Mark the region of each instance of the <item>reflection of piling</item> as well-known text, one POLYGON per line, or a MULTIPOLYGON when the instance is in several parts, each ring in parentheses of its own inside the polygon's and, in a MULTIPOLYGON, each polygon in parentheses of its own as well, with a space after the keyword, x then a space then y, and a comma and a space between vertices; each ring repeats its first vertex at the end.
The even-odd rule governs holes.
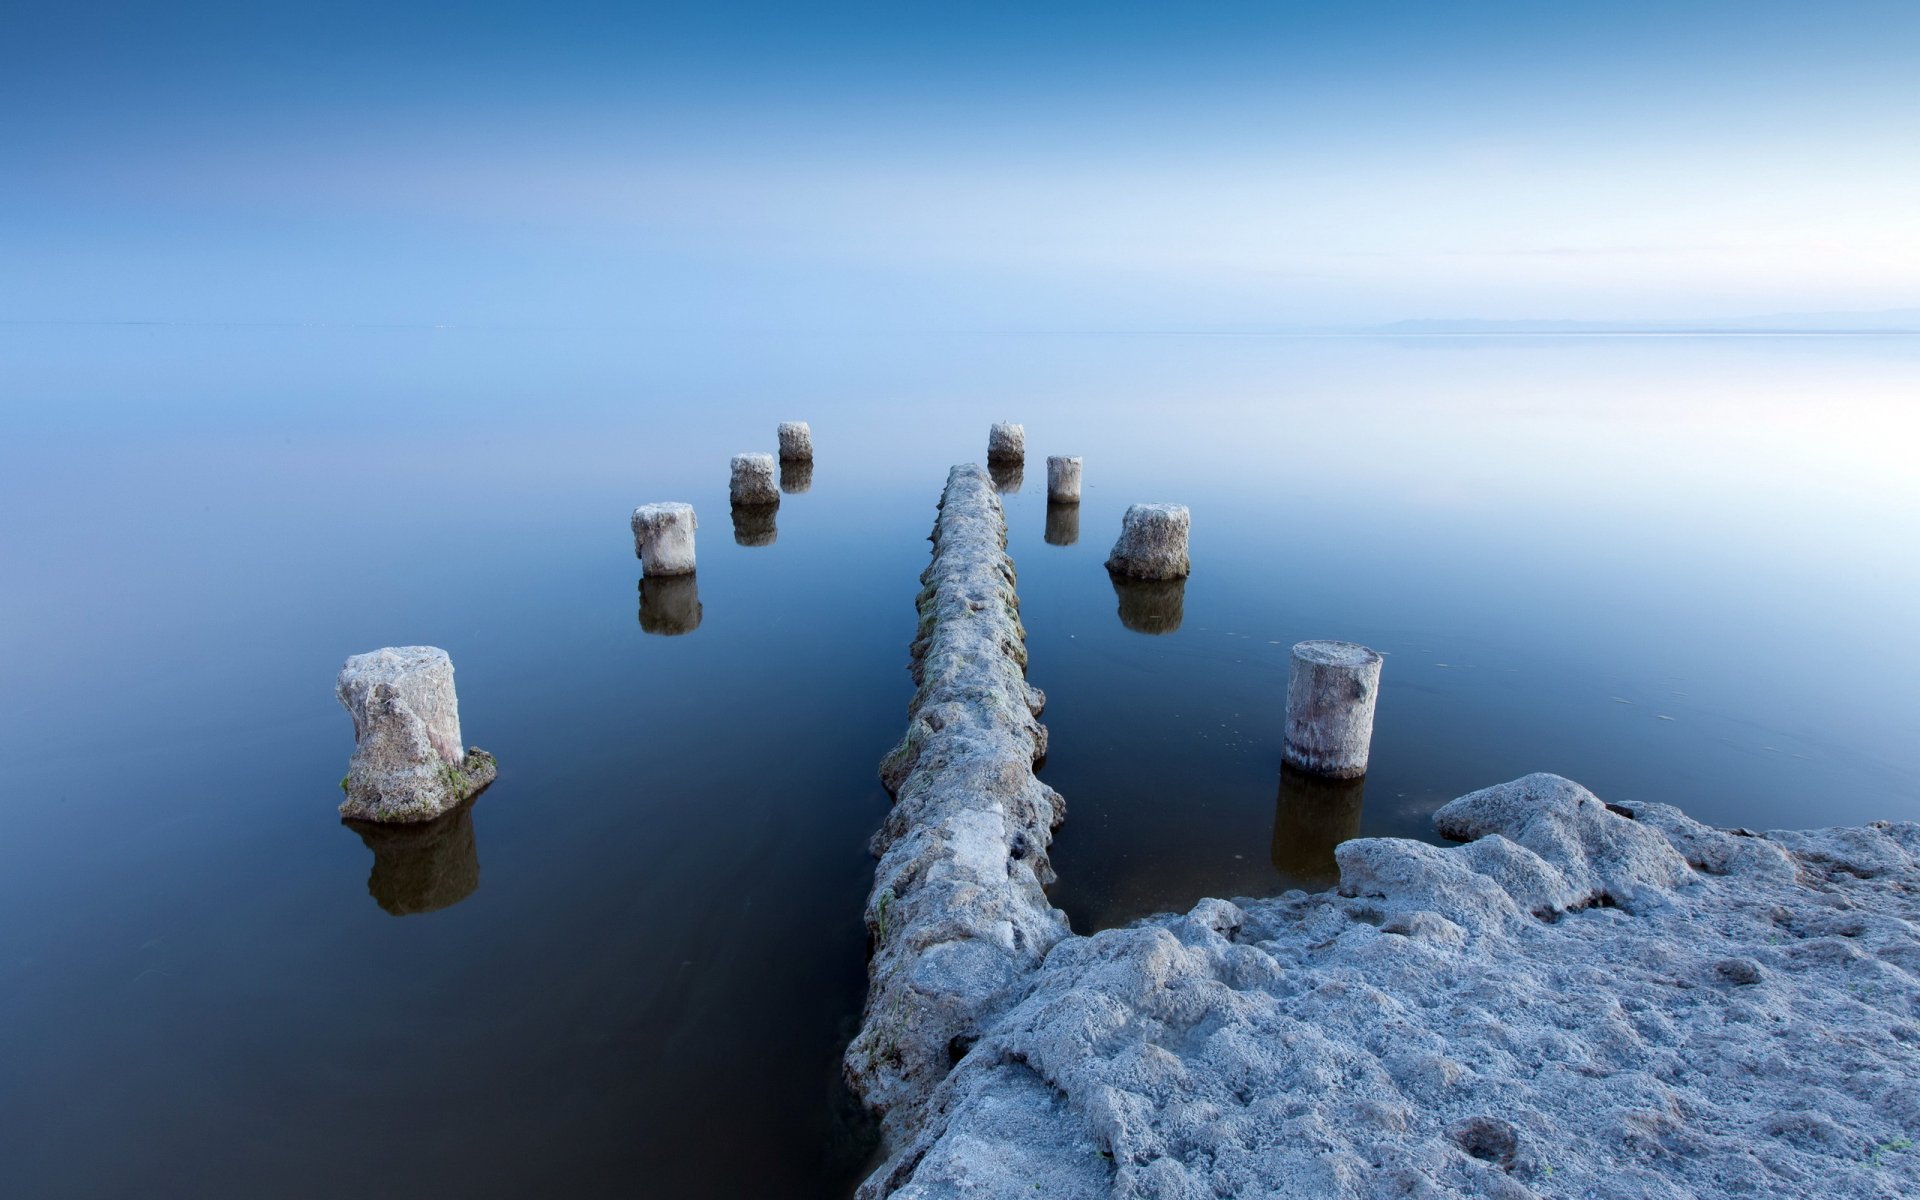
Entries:
POLYGON ((1178 630, 1183 620, 1185 579, 1157 580, 1132 579, 1116 574, 1110 574, 1111 580, 1118 600, 1118 615, 1123 626, 1132 631, 1148 634, 1166 634, 1178 630))
POLYGON ((775 463, 773 455, 761 453, 746 453, 732 456, 730 476, 730 499, 733 506, 778 504, 780 494, 775 482, 775 463))
POLYGON ((1024 427, 1019 423, 1000 422, 992 425, 989 435, 988 450, 988 460, 1024 460, 1025 442, 1024 427))
POLYGON ((1019 459, 990 459, 988 465, 989 475, 995 491, 1001 494, 1017 494, 1021 489, 1024 473, 1024 461, 1019 459))
POLYGON ((663 636, 678 636, 692 632, 701 622, 703 610, 698 594, 697 575, 644 577, 639 586, 639 623, 643 632, 663 636))
POLYGON ((1078 503, 1081 498, 1082 458, 1078 456, 1049 456, 1047 460, 1048 484, 1048 497, 1050 502, 1063 503, 1078 503))
POLYGON ((698 523, 691 504, 670 502, 645 505, 635 508, 631 521, 636 556, 641 559, 644 573, 649 576, 667 576, 691 573, 695 568, 695 531, 698 523))
POLYGON ((1190 516, 1187 506, 1175 504, 1133 504, 1124 513, 1122 530, 1106 564, 1110 572, 1134 578, 1161 579, 1183 578, 1190 573, 1189 544, 1190 516))
POLYGON ((1338 879, 1338 870, 1333 850, 1341 843, 1359 835, 1365 778, 1339 779, 1316 775, 1283 764, 1280 775, 1271 847, 1271 860, 1278 872, 1310 887, 1326 887, 1338 879))
POLYGON ((1058 546, 1073 546, 1079 539, 1080 505, 1076 503, 1064 504, 1051 502, 1047 507, 1044 539, 1047 544, 1058 546))
POLYGON ((777 538, 777 519, 778 509, 776 505, 758 504, 754 505, 735 505, 731 511, 735 540, 738 545, 752 547, 773 545, 777 538))
POLYGON ((813 458, 813 448, 809 425, 805 422, 782 422, 777 427, 780 460, 784 462, 793 461, 810 462, 813 458))
POLYGON ((783 459, 780 464, 779 486, 782 492, 788 494, 801 494, 809 491, 813 483, 814 465, 811 460, 793 460, 783 459))
POLYGON ((1349 778, 1364 775, 1367 768, 1382 659, 1378 653, 1354 643, 1326 640, 1298 642, 1292 649, 1283 744, 1284 761, 1306 771, 1327 776, 1349 778))
POLYGON ((479 874, 476 843, 471 816, 473 804, 467 803, 427 823, 397 825, 351 820, 341 822, 356 832, 375 857, 367 885, 369 893, 382 909, 395 917, 445 909, 467 898, 478 888, 479 874))

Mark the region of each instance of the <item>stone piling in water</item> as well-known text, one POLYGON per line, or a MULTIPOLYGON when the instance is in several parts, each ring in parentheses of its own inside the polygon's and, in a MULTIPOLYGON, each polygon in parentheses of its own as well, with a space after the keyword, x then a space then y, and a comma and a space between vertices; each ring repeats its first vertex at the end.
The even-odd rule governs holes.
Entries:
POLYGON ((1049 456, 1047 460, 1048 498, 1051 503, 1076 504, 1081 500, 1082 460, 1081 456, 1049 456))
POLYGON ((444 650, 426 646, 389 647, 348 658, 336 679, 336 696, 353 720, 356 744, 342 788, 346 795, 338 810, 343 817, 374 822, 413 822, 431 820, 483 790, 495 777, 494 759, 479 748, 463 749, 451 660, 444 650))
POLYGON ((905 736, 881 764, 881 778, 896 802, 872 844, 879 861, 865 913, 873 945, 862 1025, 843 1061, 850 1084, 879 1113, 891 1144, 912 1135, 925 1115, 925 1101, 959 1055, 1022 994, 1024 981, 1068 931, 1066 917, 1048 903, 1044 888, 1053 878, 1046 850, 1065 809, 1062 799, 1034 776, 1033 764, 1045 754, 1046 732, 1038 719, 1044 699, 1025 679, 1026 656, 1003 510, 986 472, 972 464, 952 468, 933 530, 933 560, 921 579, 918 634, 910 649, 915 690, 905 736))
POLYGON ((644 575, 663 576, 687 574, 695 571, 695 532, 698 520, 690 503, 663 502, 639 506, 634 510, 631 521, 636 555, 642 562, 644 575))
POLYGON ((809 424, 805 422, 781 422, 777 428, 779 457, 782 462, 811 462, 814 456, 809 424))
POLYGON ((1106 564, 1110 572, 1132 578, 1163 579, 1183 578, 1190 574, 1189 543, 1190 515, 1187 506, 1175 504, 1133 504, 1124 513, 1122 530, 1106 564))
POLYGON ((1301 770, 1336 778, 1354 778, 1366 773, 1382 660, 1381 655, 1366 647, 1342 641, 1309 640, 1292 647, 1283 744, 1284 761, 1301 770))
POLYGON ((735 454, 731 460, 730 497, 732 504, 738 506, 777 505, 781 496, 775 481, 775 461, 773 455, 762 453, 735 454))
POLYGON ((1023 425, 1017 423, 999 422, 992 425, 989 432, 988 457, 990 461, 1008 461, 1025 459, 1025 435, 1023 425))

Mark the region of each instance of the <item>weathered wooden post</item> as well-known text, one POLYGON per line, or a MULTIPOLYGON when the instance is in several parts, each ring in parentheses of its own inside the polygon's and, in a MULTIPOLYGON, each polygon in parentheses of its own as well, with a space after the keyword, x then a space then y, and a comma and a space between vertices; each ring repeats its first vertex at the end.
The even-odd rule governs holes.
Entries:
POLYGON ((775 479, 775 463, 772 455, 763 453, 744 453, 734 455, 731 461, 730 498, 734 506, 775 505, 779 503, 780 495, 775 479))
POLYGON ((1383 656, 1359 644, 1328 640, 1308 640, 1292 646, 1283 747, 1284 761, 1302 770, 1335 778, 1355 778, 1366 773, 1383 656))
POLYGON ((695 533, 697 521, 693 507, 688 503, 664 502, 639 506, 634 510, 631 521, 636 555, 642 562, 644 575, 661 576, 686 574, 695 571, 695 533))
POLYGON ((1190 516, 1187 506, 1174 504, 1133 504, 1124 513, 1122 531, 1106 564, 1110 572, 1132 578, 1151 579, 1185 578, 1191 571, 1188 551, 1190 516))
POLYGON ((1054 503, 1077 504, 1081 498, 1082 460, 1081 456, 1048 456, 1047 461, 1048 483, 1048 500, 1054 503))

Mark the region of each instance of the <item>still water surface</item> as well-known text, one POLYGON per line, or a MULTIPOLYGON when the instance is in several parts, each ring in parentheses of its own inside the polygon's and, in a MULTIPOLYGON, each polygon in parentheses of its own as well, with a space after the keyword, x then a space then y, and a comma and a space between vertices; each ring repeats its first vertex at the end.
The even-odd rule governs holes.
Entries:
POLYGON ((1035 680, 1050 696, 1048 781, 1068 797, 1053 895, 1082 932, 1218 895, 1267 894, 1328 878, 1332 842, 1352 834, 1427 837, 1431 809, 1460 792, 1536 769, 1567 773, 1610 799, 1669 801, 1715 824, 1796 826, 1920 815, 1919 340, 1896 338, 1279 339, 1236 337, 635 338, 632 334, 463 330, 0 328, 11 412, 1 459, 7 832, 0 845, 0 1193, 12 1195, 839 1195, 858 1179, 872 1143, 836 1078, 864 989, 865 842, 887 805, 872 769, 902 727, 916 580, 946 467, 980 457, 993 419, 1023 420, 1031 458, 1006 500, 1035 680), (354 831, 333 818, 352 735, 331 680, 348 653, 410 642, 445 646, 456 662, 466 739, 499 755, 501 780, 460 817, 425 831, 354 831), (1278 772, 1287 646, 1308 636, 1360 640, 1387 653, 1370 777, 1332 791, 1278 772), (1118 590, 1100 566, 1128 502, 1187 502, 1196 570, 1185 586, 1118 590), (731 522, 725 491, 731 453, 770 449, 779 419, 811 421, 819 459, 769 522, 731 522), (700 512, 700 571, 689 584, 640 588, 626 517, 647 500, 690 500, 700 512), (1087 489, 1077 512, 1045 504, 1044 455, 1083 454, 1087 489))

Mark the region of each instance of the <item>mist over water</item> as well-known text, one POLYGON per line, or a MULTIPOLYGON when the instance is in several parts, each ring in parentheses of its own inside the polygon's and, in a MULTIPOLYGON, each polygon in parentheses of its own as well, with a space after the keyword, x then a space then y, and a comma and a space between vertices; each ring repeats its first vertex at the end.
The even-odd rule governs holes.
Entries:
POLYGON ((3 737, 12 801, 0 872, 0 1121, 13 1135, 0 1180, 6 1193, 270 1195, 297 1179, 317 1193, 836 1194, 860 1177, 872 1140, 837 1081, 865 985, 866 842, 888 805, 873 769, 903 727, 918 575, 948 466, 982 459, 993 420, 1026 425, 1025 472, 997 471, 1051 749, 1041 777, 1067 797, 1052 895, 1083 933, 1216 895, 1262 895, 1331 880, 1331 846, 1347 836, 1431 837, 1429 813, 1453 795, 1539 769, 1570 775, 1609 800, 1674 803, 1708 823, 1780 828, 1920 816, 1920 640, 1909 615, 1920 580, 1920 338, 1400 338, 640 335, 612 331, 150 327, 0 328, 17 413, 0 456, 3 737), (444 646, 455 661, 466 738, 499 756, 500 780, 469 809, 412 837, 343 826, 334 815, 352 736, 331 684, 347 654, 412 642, 444 646), (1279 771, 1288 646, 1311 636, 1358 640, 1386 653, 1370 775, 1333 790, 1279 771), (1127 504, 1187 503, 1195 572, 1180 587, 1118 584, 1101 568, 1127 504), (686 500, 700 513, 698 573, 642 583, 626 519, 637 503, 686 500), (729 456, 771 450, 778 420, 812 424, 814 468, 782 468, 778 510, 730 510, 729 456), (1045 455, 1085 456, 1083 503, 1047 504, 1045 455))

